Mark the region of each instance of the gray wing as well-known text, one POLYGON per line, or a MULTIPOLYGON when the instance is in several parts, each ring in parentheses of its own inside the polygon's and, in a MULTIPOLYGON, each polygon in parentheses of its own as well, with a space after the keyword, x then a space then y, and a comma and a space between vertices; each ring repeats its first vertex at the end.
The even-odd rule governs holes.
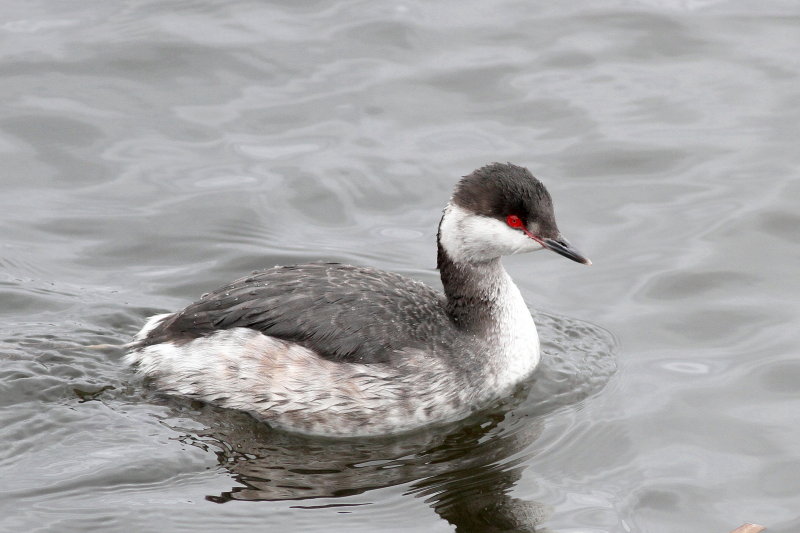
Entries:
POLYGON ((434 352, 437 346, 451 341, 453 326, 444 310, 444 296, 420 282, 392 273, 361 267, 329 263, 307 264, 274 268, 247 276, 204 296, 198 301, 163 321, 144 338, 141 345, 150 345, 168 341, 183 342, 210 334, 217 330, 239 327, 251 328, 270 336, 300 344, 315 351, 323 357, 334 361, 372 363, 387 362, 394 351, 406 348, 416 348, 434 352))

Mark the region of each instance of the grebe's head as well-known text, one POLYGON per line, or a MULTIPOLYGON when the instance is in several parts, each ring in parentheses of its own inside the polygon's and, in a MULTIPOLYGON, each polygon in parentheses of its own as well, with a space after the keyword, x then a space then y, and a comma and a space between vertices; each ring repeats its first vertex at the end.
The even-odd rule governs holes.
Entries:
POLYGON ((461 179, 457 185, 450 201, 445 209, 439 229, 439 244, 453 261, 473 263, 487 261, 501 256, 534 251, 546 248, 582 264, 591 264, 590 260, 585 257, 562 236, 556 224, 552 200, 544 185, 525 168, 509 164, 493 163, 477 170, 461 179))

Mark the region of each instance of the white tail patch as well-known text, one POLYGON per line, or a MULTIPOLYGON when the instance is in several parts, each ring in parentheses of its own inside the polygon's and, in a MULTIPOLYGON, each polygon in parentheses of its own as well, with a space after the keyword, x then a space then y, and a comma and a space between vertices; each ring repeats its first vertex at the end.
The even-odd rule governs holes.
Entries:
POLYGON ((149 317, 147 321, 143 327, 134 337, 134 343, 145 339, 150 332, 156 327, 166 318, 172 316, 172 313, 165 313, 163 314, 156 315, 149 317))

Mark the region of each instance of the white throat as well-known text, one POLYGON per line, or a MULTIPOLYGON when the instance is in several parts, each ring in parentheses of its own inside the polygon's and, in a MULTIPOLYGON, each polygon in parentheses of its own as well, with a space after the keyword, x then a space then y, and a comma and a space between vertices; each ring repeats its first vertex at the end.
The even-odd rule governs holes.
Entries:
POLYGON ((496 344, 502 348, 493 357, 493 362, 498 380, 498 385, 517 383, 533 371, 540 361, 540 345, 537 329, 529 309, 516 285, 508 274, 503 270, 504 279, 501 283, 498 290, 495 312, 496 328, 492 335, 496 344))

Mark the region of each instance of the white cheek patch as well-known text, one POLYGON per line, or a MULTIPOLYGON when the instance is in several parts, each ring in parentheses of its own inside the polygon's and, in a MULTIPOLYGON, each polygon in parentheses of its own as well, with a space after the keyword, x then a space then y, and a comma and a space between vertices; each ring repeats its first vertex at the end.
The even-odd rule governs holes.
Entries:
POLYGON ((447 253, 455 262, 476 262, 489 260, 502 256, 530 252, 542 249, 540 244, 527 236, 520 230, 512 228, 500 221, 493 218, 473 214, 454 204, 449 204, 445 209, 440 229, 441 243, 447 253))

